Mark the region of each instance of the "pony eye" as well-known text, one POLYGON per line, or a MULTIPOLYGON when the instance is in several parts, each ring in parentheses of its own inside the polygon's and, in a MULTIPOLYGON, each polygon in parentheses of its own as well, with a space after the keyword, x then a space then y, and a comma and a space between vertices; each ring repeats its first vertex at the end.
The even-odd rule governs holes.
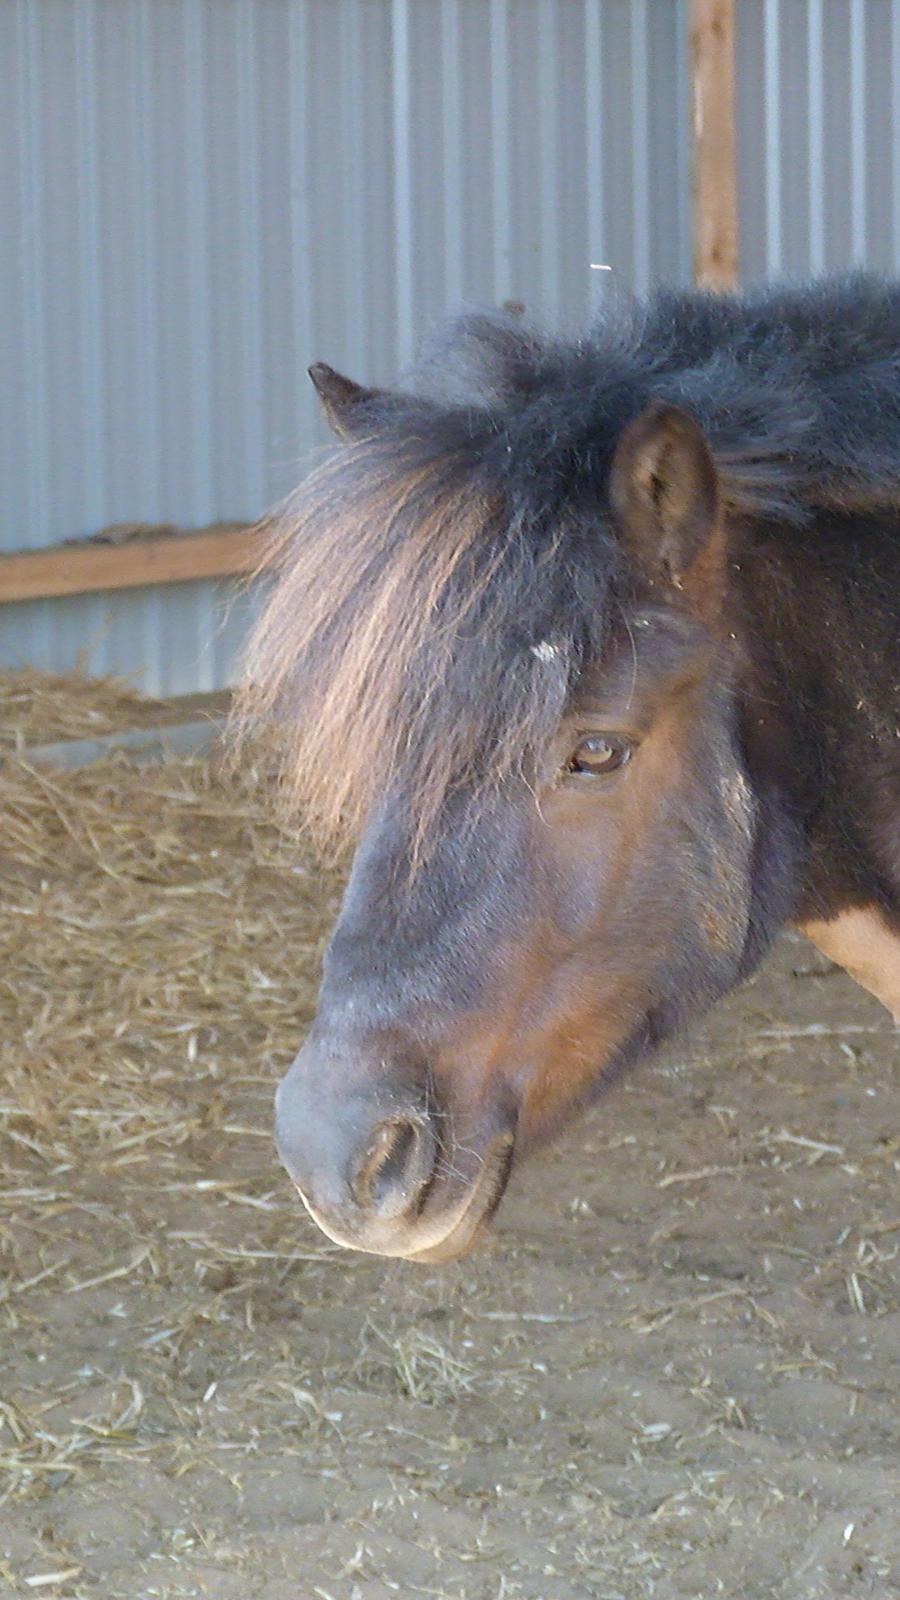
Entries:
POLYGON ((633 747, 628 739, 616 734, 595 734, 582 739, 573 752, 564 770, 569 774, 588 776, 605 776, 624 766, 631 756, 633 747))

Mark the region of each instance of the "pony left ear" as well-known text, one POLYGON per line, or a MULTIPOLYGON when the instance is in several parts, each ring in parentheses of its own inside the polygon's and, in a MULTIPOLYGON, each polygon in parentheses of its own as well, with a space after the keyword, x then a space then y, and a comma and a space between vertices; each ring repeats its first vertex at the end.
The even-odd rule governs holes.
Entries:
POLYGON ((348 440, 366 429, 370 404, 385 397, 382 391, 360 385, 324 363, 318 362, 309 367, 308 372, 321 402, 326 418, 335 434, 342 440, 348 440))
POLYGON ((616 445, 610 477, 610 498, 625 548, 652 583, 660 580, 682 590, 701 555, 709 545, 718 523, 719 495, 716 468, 707 442, 696 420, 679 408, 657 401, 627 426, 616 445))

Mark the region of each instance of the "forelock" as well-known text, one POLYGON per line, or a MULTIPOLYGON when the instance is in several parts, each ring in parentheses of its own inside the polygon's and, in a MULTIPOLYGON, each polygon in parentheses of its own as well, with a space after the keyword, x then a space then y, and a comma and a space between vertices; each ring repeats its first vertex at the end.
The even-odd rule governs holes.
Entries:
POLYGON ((568 504, 561 478, 550 473, 516 474, 497 420, 412 402, 382 430, 344 448, 310 477, 271 526, 275 582, 250 646, 237 722, 244 728, 274 717, 280 728, 282 790, 328 851, 355 841, 374 804, 390 786, 401 785, 422 851, 448 798, 458 791, 487 796, 525 769, 554 732, 584 660, 601 649, 616 558, 616 544, 595 514, 587 524, 568 504))

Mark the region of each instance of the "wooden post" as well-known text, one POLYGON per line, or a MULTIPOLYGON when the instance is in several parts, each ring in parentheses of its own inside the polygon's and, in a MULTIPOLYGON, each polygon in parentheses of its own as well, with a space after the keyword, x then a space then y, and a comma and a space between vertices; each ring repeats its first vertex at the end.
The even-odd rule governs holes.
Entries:
POLYGON ((697 284, 718 291, 735 288, 738 280, 738 245, 735 119, 735 0, 690 0, 690 52, 692 95, 692 178, 694 271, 697 284))

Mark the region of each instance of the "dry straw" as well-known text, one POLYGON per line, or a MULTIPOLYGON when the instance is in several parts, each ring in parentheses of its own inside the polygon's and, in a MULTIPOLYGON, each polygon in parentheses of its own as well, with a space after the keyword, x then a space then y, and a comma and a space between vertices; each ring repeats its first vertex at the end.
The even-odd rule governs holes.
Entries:
MULTIPOLYGON (((36 1325, 34 1306, 54 1302, 53 1322, 97 1313, 97 1297, 139 1292, 149 1317, 148 1350, 158 1356, 208 1317, 210 1290, 244 1288, 260 1274, 269 1285, 296 1260, 319 1261, 331 1248, 303 1230, 290 1186, 283 1183, 271 1147, 271 1088, 297 1047, 313 1008, 321 946, 333 916, 340 884, 312 866, 295 838, 272 823, 270 759, 263 742, 248 748, 241 771, 225 770, 219 754, 138 768, 119 752, 80 770, 56 771, 30 754, 46 742, 158 719, 161 708, 114 679, 98 683, 15 674, 0 679, 0 1153, 0 1352, 12 1353, 36 1325), (182 1289, 177 1326, 152 1326, 153 1286, 161 1272, 182 1289), (215 1223, 228 1215, 241 1218, 236 1234, 217 1234, 215 1223), (193 1231, 178 1216, 186 1204, 195 1206, 193 1231)), ((82 1419, 64 1415, 71 1394, 86 1387, 63 1368, 53 1389, 49 1367, 39 1391, 17 1393, 0 1408, 0 1499, 38 1493, 71 1474, 141 1451, 171 1451, 174 1444, 142 1432, 140 1394, 116 1383, 82 1419)))

